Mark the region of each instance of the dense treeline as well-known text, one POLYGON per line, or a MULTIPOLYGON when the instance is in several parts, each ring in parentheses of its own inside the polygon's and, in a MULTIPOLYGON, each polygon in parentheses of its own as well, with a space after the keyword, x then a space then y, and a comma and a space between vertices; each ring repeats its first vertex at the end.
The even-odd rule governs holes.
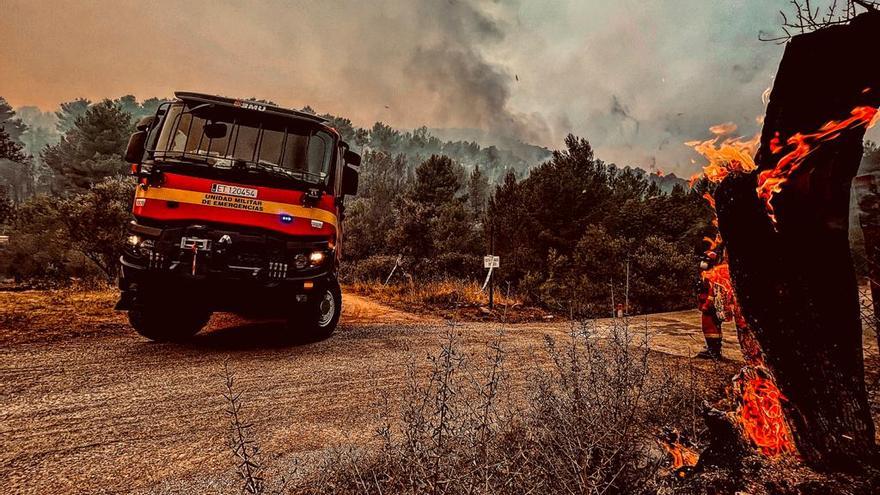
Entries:
MULTIPOLYGON (((665 194, 644 171, 607 164, 595 157, 589 142, 569 135, 564 149, 551 154, 542 148, 530 147, 531 158, 509 151, 468 142, 441 141, 423 128, 404 133, 379 122, 370 129, 355 128, 348 119, 327 115, 333 126, 363 154, 360 194, 346 203, 344 250, 347 278, 384 279, 398 263, 396 282, 451 276, 476 280, 484 276, 481 259, 492 241, 503 262, 497 280, 536 303, 556 309, 588 314, 608 314, 612 302, 629 300, 632 312, 681 308, 691 304, 697 254, 705 235, 711 233, 710 214, 698 193, 678 187, 665 194)), ((64 103, 52 119, 31 117, 31 122, 55 121, 55 132, 32 132, 0 98, 0 224, 9 237, 0 269, 19 280, 58 280, 99 275, 112 279, 134 184, 121 157, 136 118, 153 113, 161 101, 126 97, 94 103, 82 99, 64 103), (42 143, 25 140, 29 133, 51 137, 42 143)))
POLYGON ((527 178, 519 180, 510 172, 490 195, 488 182, 477 167, 468 174, 445 156, 432 156, 417 167, 414 175, 407 175, 403 157, 391 157, 382 152, 366 153, 363 165, 363 193, 349 207, 346 223, 346 254, 354 261, 354 274, 378 279, 389 272, 402 254, 412 277, 428 277, 451 273, 463 276, 480 276, 482 255, 487 253, 493 236, 496 253, 503 258, 499 278, 534 301, 561 310, 590 314, 610 314, 612 297, 620 304, 629 299, 631 311, 653 311, 691 306, 696 275, 696 257, 706 235, 712 234, 711 215, 699 193, 678 187, 665 194, 642 170, 616 167, 596 159, 588 142, 569 135, 565 150, 554 152, 551 159, 533 169, 527 178))

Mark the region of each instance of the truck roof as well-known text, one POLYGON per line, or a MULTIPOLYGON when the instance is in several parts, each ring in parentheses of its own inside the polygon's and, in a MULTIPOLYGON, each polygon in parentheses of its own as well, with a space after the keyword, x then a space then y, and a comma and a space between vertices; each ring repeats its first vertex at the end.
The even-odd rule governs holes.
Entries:
POLYGON ((319 116, 299 111, 280 107, 273 105, 251 100, 242 100, 200 93, 179 91, 174 93, 177 99, 202 103, 208 103, 273 114, 286 117, 291 117, 306 120, 324 125, 329 128, 327 125, 328 120, 319 116))

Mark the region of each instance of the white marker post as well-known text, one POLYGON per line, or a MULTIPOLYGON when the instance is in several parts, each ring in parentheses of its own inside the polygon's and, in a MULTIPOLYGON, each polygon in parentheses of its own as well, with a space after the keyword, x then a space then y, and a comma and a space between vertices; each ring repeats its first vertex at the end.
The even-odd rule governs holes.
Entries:
POLYGON ((386 279, 385 283, 383 285, 387 286, 396 270, 401 264, 402 260, 402 255, 398 255, 394 266, 386 279))
POLYGON ((492 276, 494 269, 500 267, 500 257, 493 255, 486 255, 484 258, 484 267, 489 269, 486 279, 481 290, 485 290, 486 286, 489 285, 489 305, 490 309, 494 309, 494 284, 492 280, 492 276))

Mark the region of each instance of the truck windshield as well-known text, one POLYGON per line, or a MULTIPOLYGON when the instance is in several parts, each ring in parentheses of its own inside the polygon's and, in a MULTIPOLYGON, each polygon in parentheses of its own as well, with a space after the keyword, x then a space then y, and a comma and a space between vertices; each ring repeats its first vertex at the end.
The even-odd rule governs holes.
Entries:
POLYGON ((333 138, 329 133, 315 126, 290 119, 271 118, 261 119, 262 115, 225 108, 188 103, 173 103, 168 108, 161 124, 153 131, 159 135, 150 140, 156 143, 152 152, 154 159, 190 161, 218 168, 231 168, 237 164, 251 165, 258 170, 269 170, 285 176, 316 184, 326 184, 329 175, 333 146, 333 138))

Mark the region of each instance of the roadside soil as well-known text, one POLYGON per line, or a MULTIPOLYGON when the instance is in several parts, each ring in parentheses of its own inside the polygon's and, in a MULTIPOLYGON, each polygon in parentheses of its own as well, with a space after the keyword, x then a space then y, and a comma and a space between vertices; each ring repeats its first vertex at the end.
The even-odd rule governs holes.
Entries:
MULTIPOLYGON (((524 372, 540 360, 545 335, 565 339, 572 327, 565 321, 508 324, 455 321, 397 310, 361 296, 346 294, 341 322, 336 334, 323 342, 303 343, 276 322, 245 320, 230 314, 215 314, 207 329, 185 344, 159 344, 146 341, 128 327, 124 314, 113 311, 115 291, 56 291, 0 292, 0 479, 5 480, 3 493, 228 493, 238 486, 226 440, 228 424, 223 396, 224 364, 235 374, 237 391, 243 392, 243 414, 254 426, 268 472, 275 477, 292 474, 294 457, 306 464, 333 447, 366 444, 374 437, 376 403, 382 392, 399 398, 408 362, 424 362, 426 355, 435 353, 450 327, 457 335, 463 351, 480 358, 488 342, 499 338, 508 352, 506 361, 513 380, 524 380, 524 372)), ((689 311, 634 318, 636 325, 648 325, 652 348, 672 360, 685 361, 702 347, 698 312, 689 311)), ((693 361, 702 373, 718 381, 720 389, 738 367, 741 359, 733 330, 725 330, 726 361, 716 363, 693 361)))

